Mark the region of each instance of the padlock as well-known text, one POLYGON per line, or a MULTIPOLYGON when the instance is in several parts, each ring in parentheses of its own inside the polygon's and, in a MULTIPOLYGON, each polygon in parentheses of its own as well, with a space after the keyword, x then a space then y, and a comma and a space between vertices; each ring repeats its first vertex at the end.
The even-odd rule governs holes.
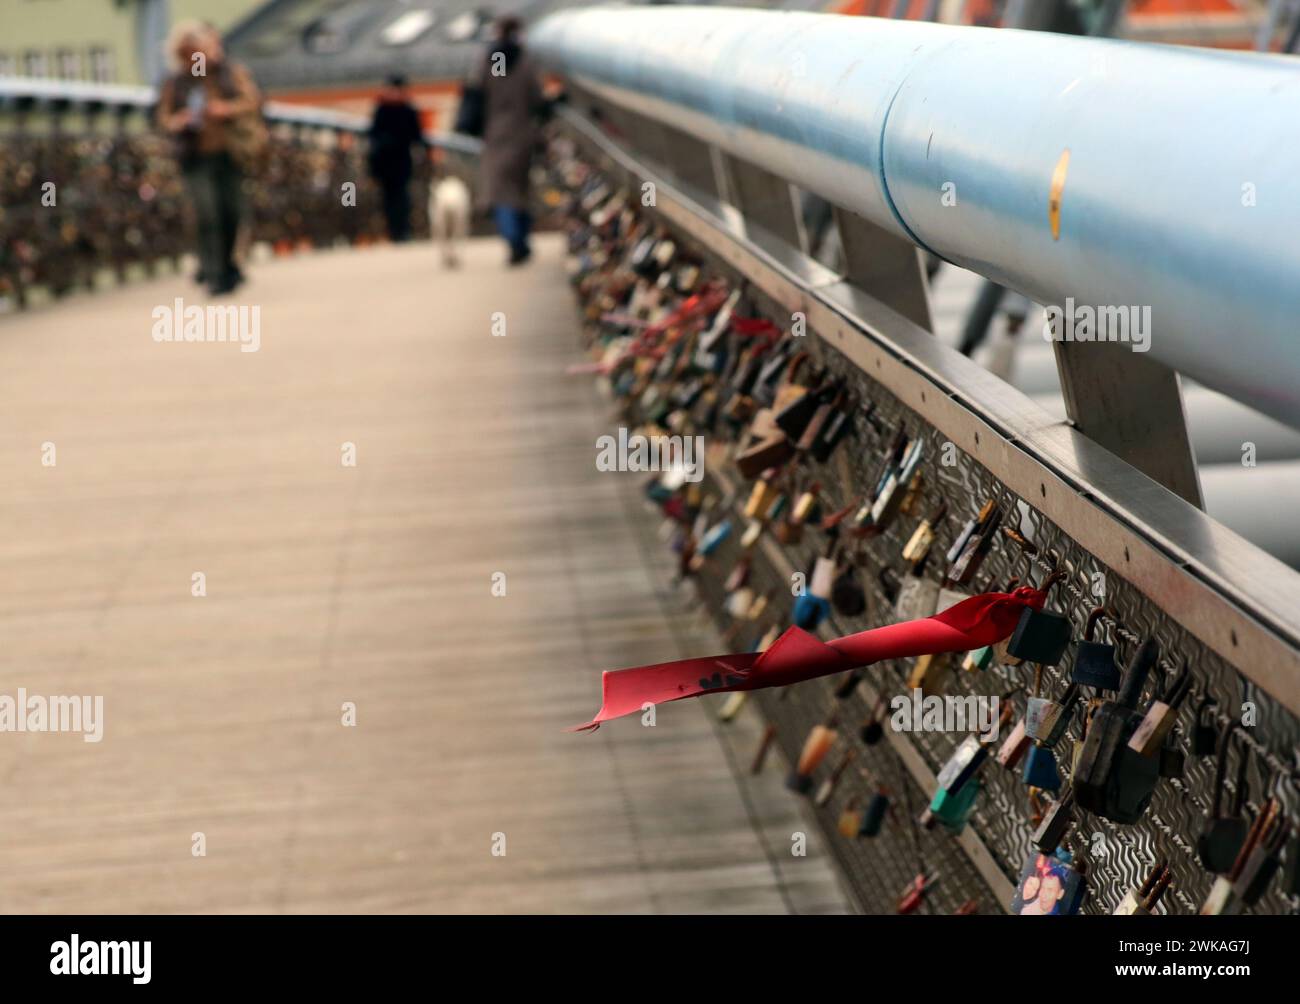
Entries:
POLYGON ((858 835, 865 837, 874 837, 878 835, 881 829, 889 808, 889 801, 888 794, 885 789, 881 788, 872 797, 868 803, 862 819, 858 835))
POLYGON ((1072 789, 1067 785, 1065 789, 1044 814, 1031 839, 1032 844, 1042 852, 1050 854, 1057 850, 1074 820, 1075 801, 1072 789))
POLYGON ((921 497, 924 480, 923 473, 919 470, 915 470, 908 481, 898 511, 899 515, 911 515, 915 508, 917 501, 921 497))
POLYGON ((999 750, 996 757, 998 763, 1005 768, 1013 770, 1017 767, 1031 744, 1030 740, 1027 734, 1025 720, 1022 718, 1007 736, 999 750))
POLYGON ((747 698, 747 691, 732 691, 728 696, 726 700, 718 712, 718 720, 725 723, 733 721, 743 707, 747 698))
POLYGON ((1126 894, 1111 915, 1120 916, 1150 916, 1171 883, 1173 873, 1164 861, 1156 864, 1140 886, 1126 894))
POLYGON ((896 469, 888 475, 873 503, 870 514, 872 526, 882 529, 888 528, 896 517, 906 495, 906 487, 910 482, 920 461, 923 451, 923 441, 918 437, 910 442, 903 454, 896 469))
POLYGON ((837 822, 837 829, 842 836, 852 839, 857 838, 862 830, 865 814, 860 797, 855 795, 849 801, 841 812, 837 822))
POLYGON ((995 506, 990 509, 987 517, 972 536, 949 567, 946 578, 954 584, 963 585, 969 583, 991 549, 995 534, 1002 518, 1001 512, 995 506))
POLYGON ((1052 667, 1058 663, 1070 641, 1071 626, 1068 618, 1057 613, 1025 607, 1007 646, 1008 654, 1022 661, 1052 667))
POLYGON ((755 601, 755 592, 750 587, 744 586, 730 593, 725 601, 724 606, 728 613, 735 619, 743 619, 747 617, 748 611, 755 601))
POLYGON ((982 782, 975 776, 954 793, 940 786, 936 791, 928 807, 923 813, 919 821, 924 828, 932 829, 936 823, 943 825, 952 834, 960 834, 965 828, 982 788, 982 782))
POLYGON ((1230 722, 1223 726, 1219 736, 1213 800, 1208 817, 1197 840, 1197 853, 1203 867, 1212 874, 1226 874, 1232 867, 1245 841, 1250 825, 1244 814, 1244 810, 1248 796, 1248 771, 1251 755, 1250 744, 1243 742, 1231 807, 1226 816, 1223 811, 1224 790, 1227 776, 1227 764, 1235 728, 1234 723, 1230 722))
POLYGON ((796 766, 787 777, 786 788, 801 794, 807 794, 812 788, 812 776, 831 749, 838 735, 834 715, 824 724, 820 724, 813 727, 806 739, 796 766))
POLYGON ((793 507, 789 518, 792 523, 801 526, 809 521, 816 522, 819 518, 819 503, 820 483, 814 482, 801 494, 793 507))
POLYGON ((985 646, 965 653, 961 661, 961 669, 971 672, 979 672, 987 669, 993 664, 993 646, 985 646))
POLYGON ((763 525, 760 521, 754 520, 749 523, 741 537, 740 542, 741 548, 747 551, 753 548, 761 536, 763 525))
POLYGON ((1032 740, 1038 744, 1049 748, 1055 746, 1062 736, 1067 727, 1080 694, 1079 684, 1071 684, 1067 689, 1061 701, 1056 702, 1046 698, 1032 697, 1028 698, 1025 720, 1026 732, 1032 740))
POLYGON ((777 732, 777 726, 769 723, 765 728, 757 749, 750 765, 750 774, 757 775, 761 773, 771 749, 775 743, 777 732))
POLYGON ((1192 730, 1191 747, 1193 755, 1200 757, 1214 755, 1217 749, 1218 731, 1213 706, 1217 704, 1217 699, 1207 691, 1203 696, 1197 707, 1195 723, 1192 730))
POLYGON ((936 614, 939 601, 940 587, 938 583, 917 574, 910 573, 903 576, 899 585, 895 613, 897 621, 908 621, 926 618, 936 614))
POLYGON ((754 484, 744 510, 744 515, 748 518, 754 520, 762 519, 780 495, 776 482, 777 473, 773 468, 764 471, 758 480, 754 484))
POLYGON ((1074 869, 1064 854, 1055 855, 1032 851, 1022 871, 1009 912, 1016 915, 1073 915, 1079 912, 1086 894, 1086 882, 1082 873, 1074 869))
POLYGON ((1153 639, 1147 639, 1136 651, 1125 673, 1115 700, 1105 702, 1092 715, 1072 781, 1079 806, 1112 821, 1126 824, 1136 822, 1146 810, 1159 777, 1159 759, 1141 755, 1128 747, 1128 740, 1144 718, 1135 708, 1147 676, 1159 657, 1159 647, 1153 639))
POLYGON ((939 787, 954 793, 971 780, 983 765, 988 755, 988 748, 974 735, 969 735, 959 744, 938 774, 936 780, 939 787))
POLYGON ((951 652, 938 654, 923 654, 917 658, 909 674, 907 685, 910 690, 920 689, 924 697, 942 694, 946 689, 952 677, 954 664, 951 652))
POLYGON ((988 500, 981 508, 960 530, 945 556, 946 562, 951 566, 966 549, 972 538, 977 536, 981 530, 992 517, 997 508, 994 500, 988 500))
POLYGON ((837 700, 845 700, 852 696, 856 691, 864 675, 863 671, 858 668, 845 674, 843 678, 834 691, 834 695, 837 700))
POLYGON ((1145 756, 1157 756, 1177 719, 1178 707, 1191 688, 1192 681, 1189 665, 1185 662, 1178 677, 1163 691, 1158 699, 1152 701, 1141 722, 1129 740, 1129 748, 1145 756))
POLYGON ((900 895, 896 911, 901 915, 908 915, 915 912, 923 903, 926 894, 938 880, 938 874, 932 876, 922 872, 913 879, 900 895))
POLYGON ((1120 686, 1121 674, 1115 663, 1115 650, 1113 645, 1092 640, 1098 619, 1105 614, 1114 618, 1113 612, 1102 606, 1092 610, 1086 622, 1083 639, 1078 642, 1075 658, 1071 672, 1071 681, 1082 685, 1091 686, 1100 690, 1115 690, 1120 686))
POLYGON ((746 554, 741 556, 733 567, 723 585, 724 591, 733 592, 743 587, 748 583, 751 571, 751 558, 746 554))
POLYGON ((1060 789, 1062 783, 1054 755, 1050 749, 1032 743, 1028 748, 1021 779, 1028 785, 1046 791, 1055 792, 1060 789))
POLYGON ((868 720, 864 723, 860 731, 860 739, 866 746, 875 746, 883 737, 883 722, 885 711, 887 707, 887 699, 882 695, 877 701, 868 720))
POLYGON ((918 525, 902 550, 902 558, 909 563, 915 564, 925 559, 929 552, 935 538, 936 528, 946 512, 946 502, 940 501, 933 511, 918 525))
POLYGON ((858 617, 865 613, 867 606, 867 595, 858 578, 857 568, 853 562, 849 560, 832 584, 830 601, 836 612, 845 617, 858 617))
POLYGON ((845 752, 841 759, 833 769, 830 775, 820 785, 813 800, 815 805, 820 806, 825 805, 830 799, 842 775, 852 762, 856 752, 852 747, 845 752))
POLYGON ((1257 820, 1257 837, 1250 848, 1233 883, 1233 894, 1245 908, 1254 907, 1267 892, 1281 865, 1281 852, 1290 834, 1291 827, 1281 813, 1279 802, 1275 798, 1269 800, 1257 820))
MULTIPOLYGON (((846 405, 842 407, 833 406, 829 416, 817 431, 816 438, 807 446, 807 450, 818 463, 826 463, 840 444, 853 433, 854 427, 849 407, 846 405)), ((806 436, 800 441, 801 445, 807 441, 806 436)))
POLYGON ((818 557, 803 593, 797 596, 793 607, 792 618, 795 625, 808 632, 814 632, 829 613, 830 605, 829 599, 837 573, 838 565, 835 556, 838 547, 833 538, 827 545, 823 554, 818 557))

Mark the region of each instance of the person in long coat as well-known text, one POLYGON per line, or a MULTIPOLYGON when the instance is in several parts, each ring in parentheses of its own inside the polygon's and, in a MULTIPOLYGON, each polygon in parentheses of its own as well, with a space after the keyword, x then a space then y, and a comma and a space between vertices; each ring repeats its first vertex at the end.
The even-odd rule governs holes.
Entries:
POLYGON ((539 138, 538 118, 546 109, 536 68, 520 41, 522 24, 517 17, 505 16, 497 21, 496 41, 489 45, 481 71, 484 123, 481 175, 486 203, 491 207, 498 231, 509 245, 511 266, 527 261, 531 253, 529 238, 532 222, 529 210, 529 171, 539 138))

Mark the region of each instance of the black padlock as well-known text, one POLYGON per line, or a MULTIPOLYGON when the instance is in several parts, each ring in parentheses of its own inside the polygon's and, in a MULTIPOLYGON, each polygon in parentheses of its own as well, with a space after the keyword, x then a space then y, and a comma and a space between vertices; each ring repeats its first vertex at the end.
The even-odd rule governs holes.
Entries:
POLYGON ((1116 690, 1120 685, 1121 673, 1115 662, 1115 645, 1091 640, 1098 619, 1104 614, 1114 617, 1114 613, 1100 606, 1091 612, 1086 623, 1083 639, 1078 642, 1075 659, 1071 673, 1071 682, 1106 690, 1116 690))
POLYGON ((1059 799, 1055 801, 1044 815, 1032 838, 1033 845, 1043 853, 1050 854, 1056 851, 1074 819, 1075 796, 1072 787, 1068 786, 1059 799))
POLYGON ((886 698, 882 696, 877 701, 870 718, 865 722, 860 731, 860 738, 865 745, 872 746, 878 743, 883 737, 883 717, 887 705, 886 698))
POLYGON ((1215 754, 1217 748, 1218 732, 1213 706, 1217 704, 1217 700, 1207 691, 1198 704, 1191 740, 1192 753, 1196 756, 1203 757, 1215 754))
POLYGON ((1250 829, 1244 810, 1248 795, 1248 771, 1251 750, 1248 744, 1244 742, 1236 779, 1231 810, 1225 815, 1222 810, 1227 764, 1232 738, 1235 733, 1235 723, 1229 722, 1223 726, 1218 738, 1214 797, 1209 816, 1197 840, 1197 852, 1203 867, 1212 874, 1225 874, 1232 868, 1250 829))
POLYGON ((1125 673, 1116 699, 1103 704, 1092 716, 1072 781, 1079 807, 1116 822, 1130 824, 1139 820, 1148 806, 1159 776, 1160 758, 1145 756, 1129 748, 1128 741, 1145 716, 1135 709, 1151 669, 1159 658, 1159 646, 1153 639, 1147 639, 1137 650, 1125 673))
POLYGON ((1071 627, 1069 619, 1063 615, 1027 607, 1022 612, 1016 628, 1007 646, 1007 652, 1022 661, 1046 666, 1057 665, 1070 641, 1071 627))
POLYGON ((867 596, 859 580, 856 565, 850 561, 846 563, 842 571, 832 583, 830 601, 837 613, 845 617, 856 617, 863 614, 867 607, 867 596))

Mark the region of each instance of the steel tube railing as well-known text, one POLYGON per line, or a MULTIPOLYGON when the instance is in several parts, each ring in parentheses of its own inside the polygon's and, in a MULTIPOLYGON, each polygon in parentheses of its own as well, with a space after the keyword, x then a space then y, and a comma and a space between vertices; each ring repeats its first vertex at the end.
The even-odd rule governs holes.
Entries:
POLYGON ((548 65, 605 100, 674 127, 795 183, 958 265, 972 269, 1044 303, 1151 308, 1150 356, 1293 426, 1300 426, 1300 353, 1295 352, 1300 285, 1300 146, 1293 133, 1300 106, 1300 65, 1284 58, 1022 32, 825 15, 718 8, 619 8, 562 11, 543 20, 530 31, 531 45, 548 65), (1057 225, 1050 210, 1054 175, 1062 180, 1057 225))

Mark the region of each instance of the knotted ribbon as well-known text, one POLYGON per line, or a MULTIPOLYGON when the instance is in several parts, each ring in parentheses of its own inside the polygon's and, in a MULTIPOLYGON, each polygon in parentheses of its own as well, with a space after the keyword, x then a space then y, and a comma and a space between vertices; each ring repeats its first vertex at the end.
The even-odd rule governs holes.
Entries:
POLYGON ((646 704, 659 704, 705 694, 784 686, 885 661, 931 654, 967 651, 1000 642, 1012 634, 1025 608, 1042 609, 1047 593, 1027 586, 1008 593, 985 593, 968 598, 933 616, 880 627, 824 642, 796 627, 790 627, 764 652, 701 657, 602 673, 603 705, 594 720, 565 730, 572 732, 594 730, 606 721, 642 711, 646 704))

